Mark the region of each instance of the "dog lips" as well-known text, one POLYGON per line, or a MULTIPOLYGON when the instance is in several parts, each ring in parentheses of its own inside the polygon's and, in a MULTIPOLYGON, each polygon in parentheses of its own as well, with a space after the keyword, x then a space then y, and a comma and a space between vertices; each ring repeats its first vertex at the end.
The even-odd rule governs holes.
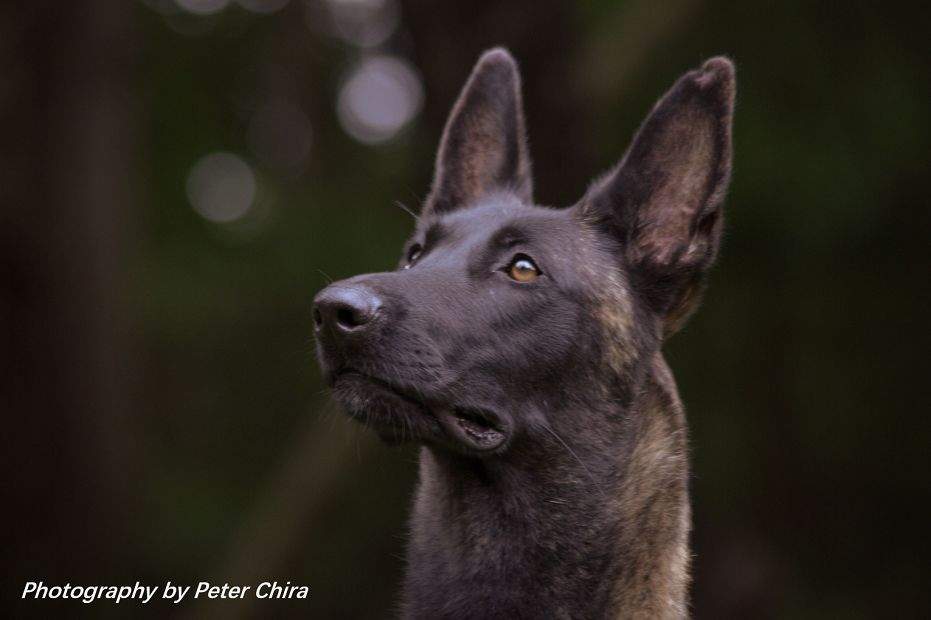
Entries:
POLYGON ((482 450, 491 450, 498 447, 504 441, 505 437, 503 433, 490 425, 481 415, 470 411, 456 411, 445 408, 436 412, 437 417, 447 434, 475 449, 482 450))

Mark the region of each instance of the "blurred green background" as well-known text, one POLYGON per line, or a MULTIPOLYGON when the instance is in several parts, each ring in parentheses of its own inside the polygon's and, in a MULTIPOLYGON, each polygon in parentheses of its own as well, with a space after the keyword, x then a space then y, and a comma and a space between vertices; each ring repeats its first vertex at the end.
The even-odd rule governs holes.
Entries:
POLYGON ((309 301, 329 279, 392 268, 413 220, 395 202, 417 209, 429 186, 434 150, 448 110, 479 53, 491 45, 507 45, 521 63, 538 202, 565 206, 581 196, 589 179, 614 164, 655 99, 682 73, 713 54, 728 54, 739 68, 734 165, 725 244, 702 310, 666 348, 690 416, 692 439, 696 618, 920 618, 931 606, 927 536, 931 431, 927 382, 928 170, 931 130, 928 15, 894 3, 627 1, 618 2, 362 0, 39 0, 0 7, 0 186, 5 398, 4 505, 12 523, 3 530, 5 585, 13 616, 135 616, 380 618, 390 616, 396 602, 417 453, 410 447, 386 448, 328 403, 313 357, 309 301), (312 587, 308 601, 142 607, 16 602, 26 579, 79 583, 293 582, 312 587))

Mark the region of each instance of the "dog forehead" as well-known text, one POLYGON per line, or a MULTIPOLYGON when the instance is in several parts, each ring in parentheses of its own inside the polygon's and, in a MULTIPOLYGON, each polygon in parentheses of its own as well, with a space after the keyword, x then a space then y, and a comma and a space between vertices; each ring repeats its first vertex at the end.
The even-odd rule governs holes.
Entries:
POLYGON ((469 207, 457 210, 442 216, 434 221, 449 237, 461 241, 469 240, 475 242, 490 238, 500 233, 510 231, 532 237, 534 241, 550 241, 566 243, 578 238, 579 224, 569 213, 567 209, 557 209, 525 204, 508 196, 486 200, 469 207))

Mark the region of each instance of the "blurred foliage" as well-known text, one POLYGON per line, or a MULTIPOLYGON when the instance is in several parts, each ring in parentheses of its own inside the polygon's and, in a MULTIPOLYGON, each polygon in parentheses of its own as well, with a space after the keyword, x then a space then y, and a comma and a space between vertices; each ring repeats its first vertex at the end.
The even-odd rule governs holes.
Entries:
POLYGON ((145 581, 226 580, 244 566, 272 567, 265 577, 311 585, 311 599, 298 605, 261 605, 258 616, 385 617, 394 606, 401 572, 406 513, 416 475, 416 451, 382 446, 328 404, 313 358, 309 300, 328 280, 393 267, 413 220, 395 201, 416 209, 429 184, 435 146, 447 111, 479 52, 495 44, 507 45, 522 64, 539 202, 565 206, 582 194, 588 179, 614 164, 653 102, 677 76, 713 54, 729 54, 739 67, 734 180, 727 200, 727 239, 701 311, 667 349, 689 412, 692 433, 696 617, 915 617, 928 608, 927 477, 929 445, 925 360, 928 257, 927 154, 931 148, 927 21, 905 6, 878 3, 708 2, 400 2, 396 30, 375 48, 362 48, 335 35, 325 17, 328 4, 293 0, 278 11, 259 15, 234 4, 212 15, 190 16, 164 2, 135 3, 124 24, 133 64, 123 91, 134 127, 130 205, 126 204, 119 312, 126 322, 129 402, 126 537, 118 552, 122 574, 145 581), (377 53, 406 59, 422 78, 424 101, 419 115, 390 140, 376 145, 359 143, 342 130, 337 110, 340 89, 359 60, 377 53), (218 151, 234 152, 251 166, 258 184, 253 207, 242 220, 218 225, 192 209, 185 190, 187 175, 200 157, 218 151), (310 152, 297 170, 284 171, 262 161, 249 143, 249 121, 263 101, 282 98, 299 107, 313 128, 310 152), (292 534, 279 546, 257 545, 280 530, 292 534))

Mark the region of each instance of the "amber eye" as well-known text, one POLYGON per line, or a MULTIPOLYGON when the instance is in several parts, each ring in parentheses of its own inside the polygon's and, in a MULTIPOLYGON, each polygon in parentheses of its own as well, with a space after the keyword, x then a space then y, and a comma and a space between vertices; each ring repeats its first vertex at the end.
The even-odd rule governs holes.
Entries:
POLYGON ((422 246, 419 244, 413 244, 409 249, 407 253, 407 264, 403 267, 406 269, 410 268, 416 261, 420 256, 422 252, 422 246))
POLYGON ((512 261, 507 270, 509 277, 518 282, 525 283, 534 281, 540 274, 540 270, 532 260, 527 256, 519 253, 512 261))

